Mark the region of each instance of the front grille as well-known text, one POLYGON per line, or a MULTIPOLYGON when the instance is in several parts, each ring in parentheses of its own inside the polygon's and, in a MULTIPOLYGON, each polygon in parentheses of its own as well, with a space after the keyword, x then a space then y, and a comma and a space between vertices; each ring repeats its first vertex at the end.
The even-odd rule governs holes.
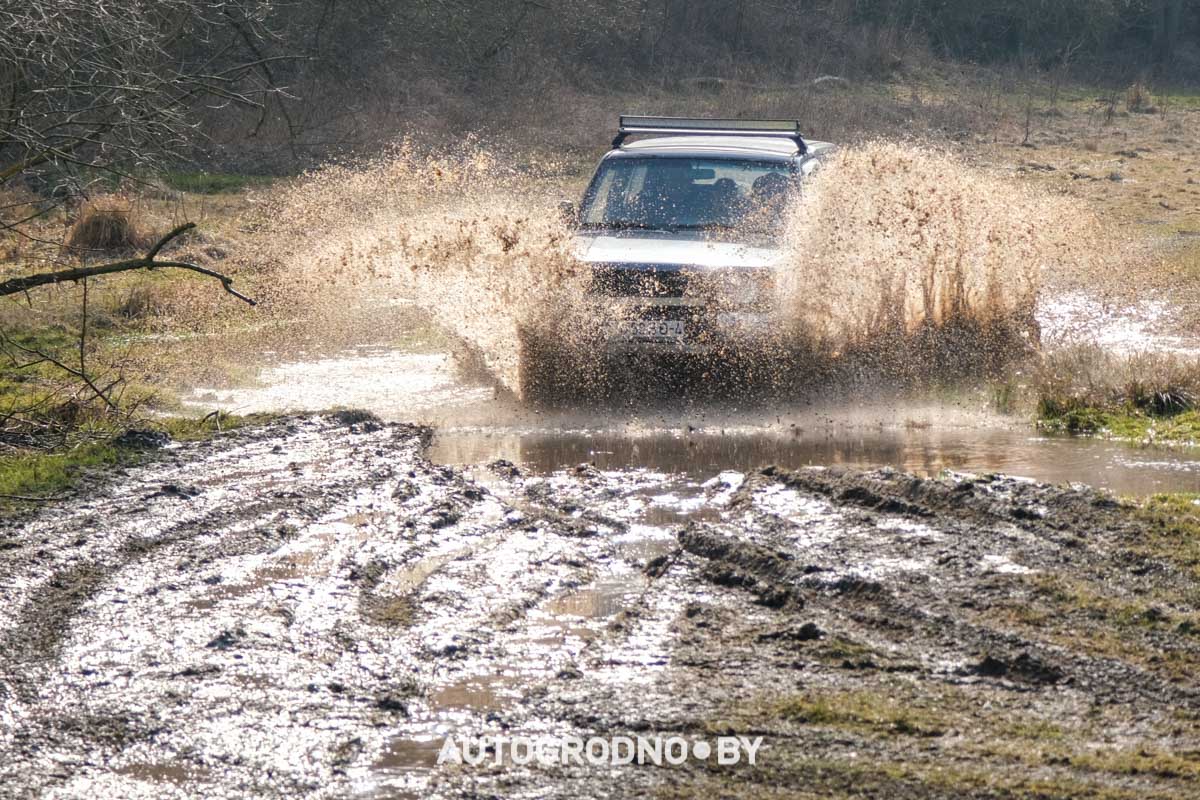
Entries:
POLYGON ((639 319, 669 321, 681 321, 687 323, 699 323, 705 316, 703 310, 695 307, 681 306, 664 306, 646 305, 636 307, 633 312, 633 317, 639 319))
POLYGON ((688 283, 688 277, 683 271, 631 265, 629 266, 593 266, 591 290, 596 294, 615 297, 684 297, 688 283))

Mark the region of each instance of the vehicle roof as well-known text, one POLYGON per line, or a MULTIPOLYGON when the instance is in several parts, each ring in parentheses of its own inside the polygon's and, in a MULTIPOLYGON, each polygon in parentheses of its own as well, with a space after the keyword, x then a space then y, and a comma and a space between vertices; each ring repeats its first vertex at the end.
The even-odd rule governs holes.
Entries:
MULTIPOLYGON (((665 136, 626 143, 609 155, 698 156, 720 158, 753 158, 763 160, 791 160, 800 155, 795 141, 782 137, 727 136, 715 135, 709 136, 690 135, 686 136, 665 136)), ((826 142, 806 141, 809 154, 816 154, 833 146, 826 142)))

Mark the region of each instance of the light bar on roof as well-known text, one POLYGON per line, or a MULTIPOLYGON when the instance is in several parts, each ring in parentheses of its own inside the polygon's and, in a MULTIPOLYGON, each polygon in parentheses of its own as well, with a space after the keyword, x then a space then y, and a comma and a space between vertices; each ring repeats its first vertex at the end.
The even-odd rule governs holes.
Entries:
POLYGON ((799 135, 800 123, 795 120, 765 119, 760 120, 748 119, 711 119, 621 115, 620 120, 620 130, 632 132, 636 129, 658 129, 688 131, 752 132, 766 134, 799 135))
POLYGON ((621 115, 619 119, 619 131, 613 143, 613 147, 619 147, 628 136, 643 134, 688 135, 776 136, 789 138, 796 143, 801 153, 806 152, 807 148, 800 133, 800 123, 796 120, 764 119, 714 119, 649 116, 621 115))

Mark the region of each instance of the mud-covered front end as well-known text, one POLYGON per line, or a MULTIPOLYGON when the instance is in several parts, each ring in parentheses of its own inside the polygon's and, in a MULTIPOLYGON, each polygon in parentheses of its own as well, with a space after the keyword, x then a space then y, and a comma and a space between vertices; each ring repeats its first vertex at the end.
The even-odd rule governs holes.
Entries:
POLYGON ((781 254, 778 249, 760 244, 716 240, 702 233, 636 232, 578 236, 576 255, 589 273, 588 299, 604 326, 598 332, 598 345, 606 354, 683 355, 727 354, 758 349, 777 337, 776 276, 781 254))

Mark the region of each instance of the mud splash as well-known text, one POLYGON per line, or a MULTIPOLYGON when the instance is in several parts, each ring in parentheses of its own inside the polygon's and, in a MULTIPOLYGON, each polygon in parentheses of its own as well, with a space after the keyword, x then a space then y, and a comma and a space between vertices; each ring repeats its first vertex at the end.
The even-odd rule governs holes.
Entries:
MULTIPOLYGON (((817 359, 839 356, 849 349, 875 355, 878 364, 908 361, 912 372, 936 372, 947 351, 956 354, 953 372, 1019 353, 1037 334, 1032 318, 1040 271, 1075 258, 1091 239, 1081 234, 1079 209, 986 174, 945 153, 888 142, 875 142, 842 151, 810 180, 779 245, 789 256, 777 282, 779 325, 750 351, 760 373, 791 376, 817 359), (954 332, 940 351, 930 345, 942 330, 954 332)), ((270 251, 283 266, 273 306, 325 326, 354 330, 364 316, 362 308, 402 298, 416 304, 462 345, 460 356, 515 391, 521 360, 523 331, 554 341, 587 373, 605 367, 596 361, 597 335, 629 310, 587 294, 591 274, 572 259, 572 233, 554 211, 555 201, 580 189, 566 186, 561 165, 525 160, 469 142, 454 152, 431 152, 406 142, 384 157, 358 164, 330 166, 306 176, 272 204, 270 251)), ((376 331, 362 331, 359 340, 372 338, 376 331)))
POLYGON ((398 299, 415 304, 459 342, 459 359, 481 367, 503 386, 517 386, 520 329, 550 325, 549 320, 569 313, 583 295, 582 276, 570 256, 571 236, 554 208, 562 165, 515 158, 468 141, 452 152, 425 150, 405 141, 382 157, 352 165, 333 165, 309 174, 273 203, 270 250, 285 269, 273 305, 287 314, 311 317, 318 326, 356 332, 362 308, 398 299))
POLYGON ((1043 271, 1075 269, 1093 252, 1095 225, 1079 205, 969 166, 952 154, 920 146, 882 141, 838 151, 807 186, 788 229, 789 268, 782 271, 783 310, 794 325, 836 349, 910 335, 924 328, 977 326, 984 333, 1013 329, 1026 336, 1036 335, 1035 309, 1043 271))

